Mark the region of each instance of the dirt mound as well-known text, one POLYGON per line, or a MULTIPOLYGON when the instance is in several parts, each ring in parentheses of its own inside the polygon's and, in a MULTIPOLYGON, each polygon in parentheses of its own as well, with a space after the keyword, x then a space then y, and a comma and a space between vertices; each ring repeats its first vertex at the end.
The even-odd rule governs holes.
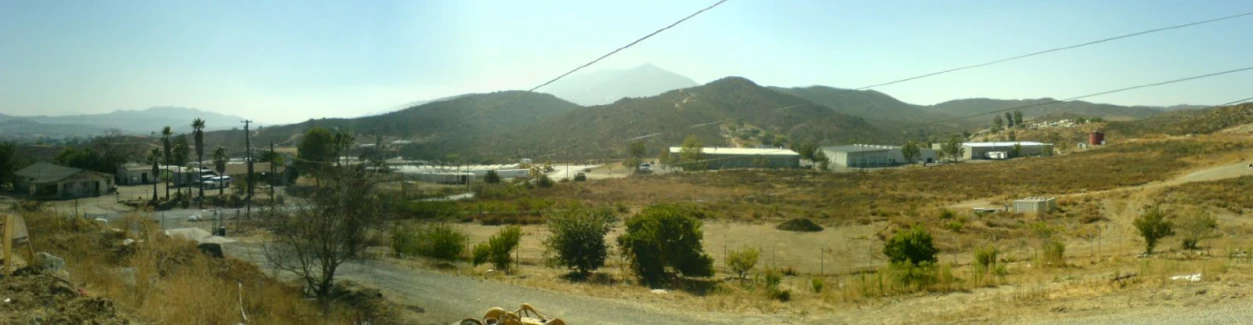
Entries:
POLYGON ((132 323, 129 319, 118 312, 112 300, 106 298, 85 296, 67 281, 53 276, 40 274, 28 268, 18 271, 0 281, 0 311, 0 323, 5 324, 98 324, 107 325, 132 323))
POLYGON ((818 225, 808 218, 793 218, 778 225, 776 228, 780 230, 803 232, 815 232, 822 231, 824 228, 818 225))

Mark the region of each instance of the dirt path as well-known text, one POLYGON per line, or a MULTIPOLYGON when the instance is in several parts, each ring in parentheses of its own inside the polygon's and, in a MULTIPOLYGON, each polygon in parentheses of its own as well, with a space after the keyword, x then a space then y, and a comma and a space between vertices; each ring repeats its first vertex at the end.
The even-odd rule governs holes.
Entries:
MULTIPOLYGON (((446 274, 420 269, 411 269, 380 261, 368 261, 346 264, 341 267, 337 279, 348 280, 377 288, 392 301, 405 305, 419 306, 426 312, 419 316, 430 321, 425 324, 449 324, 466 317, 480 317, 489 307, 498 306, 513 309, 523 303, 529 303, 547 315, 559 316, 569 324, 732 324, 788 324, 774 319, 724 314, 681 311, 681 308, 661 308, 645 302, 630 302, 578 296, 537 289, 520 287, 493 281, 446 274)), ((259 244, 231 243, 223 246, 227 255, 255 263, 267 269, 259 244)))

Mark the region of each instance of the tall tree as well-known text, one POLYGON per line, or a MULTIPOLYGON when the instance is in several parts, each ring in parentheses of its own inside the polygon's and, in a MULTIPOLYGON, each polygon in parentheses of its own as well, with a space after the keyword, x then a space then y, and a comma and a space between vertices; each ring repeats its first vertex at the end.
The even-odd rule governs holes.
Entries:
POLYGON ((1012 128, 1015 127, 1016 123, 1015 123, 1011 112, 1005 112, 1004 114, 1007 125, 1008 128, 1012 128))
POLYGON ((1004 124, 1002 117, 998 114, 999 115, 994 115, 992 119, 992 131, 995 132, 1001 130, 1004 124))
POLYGON ((204 183, 200 181, 200 172, 203 168, 204 147, 203 130, 205 127, 205 121, 199 118, 195 118, 192 123, 195 146, 195 150, 198 164, 197 177, 197 185, 199 189, 200 207, 203 208, 204 189, 204 183))
POLYGON ((334 137, 330 130, 320 127, 315 127, 306 131, 297 146, 297 157, 294 163, 299 171, 303 173, 308 173, 316 178, 320 177, 321 173, 334 161, 335 154, 333 140, 334 137))
MULTIPOLYGON (((181 172, 187 164, 191 154, 191 150, 189 142, 185 133, 174 137, 173 154, 173 164, 179 168, 181 172)), ((186 173, 181 173, 183 178, 182 181, 186 181, 186 173)), ((190 196, 190 187, 187 192, 190 196)), ((179 191, 181 191, 180 187, 179 191)))
MULTIPOLYGON (((151 165, 152 169, 152 173, 154 176, 160 173, 160 161, 162 157, 161 150, 160 148, 152 148, 149 154, 148 161, 151 165)), ((153 178, 153 186, 152 201, 156 202, 158 198, 158 189, 157 184, 159 183, 157 179, 153 178)))
POLYGON ((218 181, 219 197, 222 197, 224 194, 224 187, 222 183, 223 178, 219 176, 225 176, 226 166, 228 158, 226 152, 225 148, 219 146, 214 150, 213 157, 215 168, 219 175, 218 181))
POLYGON ((682 145, 680 153, 680 163, 683 170, 692 171, 703 170, 707 168, 707 163, 703 161, 702 144, 700 140, 694 135, 689 135, 687 137, 682 145))
POLYGON ((172 163, 172 141, 171 136, 174 135, 170 126, 165 126, 162 130, 162 141, 164 152, 163 156, 166 167, 165 175, 161 178, 165 180, 166 189, 165 187, 165 196, 168 201, 169 197, 170 179, 169 171, 169 167, 172 163))
POLYGON ((911 140, 904 145, 901 150, 903 158, 904 158, 907 164, 912 164, 919 158, 920 154, 920 149, 918 143, 911 140))
POLYGON ((1012 141, 1017 141, 1016 134, 1016 132, 1012 130, 1011 129, 1008 133, 1007 137, 1008 141, 1014 142, 1012 141))
POLYGON ((943 145, 942 144, 942 149, 947 157, 952 161, 958 161, 963 155, 965 151, 964 147, 962 145, 962 138, 956 135, 951 137, 949 141, 943 145))
POLYGON ((1014 124, 1020 127, 1023 125, 1023 115, 1021 111, 1015 111, 1013 112, 1014 124))

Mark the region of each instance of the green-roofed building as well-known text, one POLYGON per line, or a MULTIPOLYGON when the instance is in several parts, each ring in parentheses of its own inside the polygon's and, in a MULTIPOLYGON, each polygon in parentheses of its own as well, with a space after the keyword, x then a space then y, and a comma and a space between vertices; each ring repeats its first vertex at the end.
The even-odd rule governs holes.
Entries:
POLYGON ((62 198, 106 195, 114 188, 113 175, 53 164, 45 162, 38 162, 15 172, 15 188, 28 190, 31 197, 48 198, 62 198))

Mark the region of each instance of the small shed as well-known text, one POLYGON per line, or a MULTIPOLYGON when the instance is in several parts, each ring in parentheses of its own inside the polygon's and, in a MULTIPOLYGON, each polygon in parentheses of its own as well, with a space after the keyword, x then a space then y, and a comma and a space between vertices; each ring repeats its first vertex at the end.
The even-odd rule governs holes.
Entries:
POLYGON ((1043 213, 1057 210, 1056 199, 1052 197, 1028 197, 1023 199, 1015 200, 1013 203, 1015 212, 1024 213, 1043 213))

